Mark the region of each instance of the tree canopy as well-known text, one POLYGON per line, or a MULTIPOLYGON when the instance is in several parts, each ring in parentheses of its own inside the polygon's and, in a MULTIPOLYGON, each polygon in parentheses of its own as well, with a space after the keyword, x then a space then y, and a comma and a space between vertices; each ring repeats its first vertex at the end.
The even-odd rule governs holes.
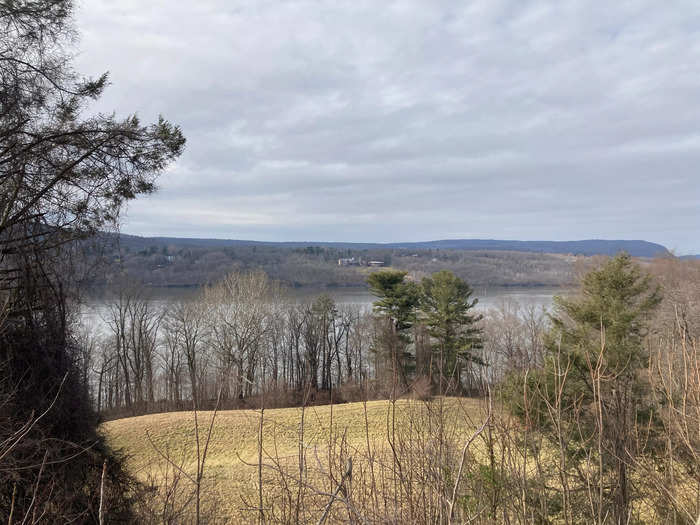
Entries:
POLYGON ((643 372, 649 361, 644 342, 651 316, 661 301, 659 290, 628 254, 622 253, 589 272, 582 278, 579 293, 570 298, 556 297, 551 329, 546 339, 546 356, 543 368, 528 373, 523 384, 509 393, 511 405, 517 413, 536 423, 549 439, 564 446, 568 454, 567 463, 573 472, 585 473, 584 462, 594 459, 603 493, 597 505, 601 513, 613 516, 614 523, 628 523, 631 504, 630 480, 627 472, 637 453, 637 444, 630 438, 636 425, 647 425, 647 450, 653 449, 653 404, 649 395, 650 387, 648 379, 643 372))
POLYGON ((96 231, 114 223, 123 204, 139 195, 154 191, 156 178, 182 152, 185 141, 180 129, 162 118, 152 124, 143 125, 135 114, 120 119, 113 115, 94 114, 83 116, 90 103, 100 96, 108 84, 107 72, 96 79, 84 79, 72 69, 70 50, 75 35, 71 23, 73 3, 67 0, 0 1, 0 125, 0 241, 3 254, 16 252, 30 244, 35 248, 41 238, 49 248, 61 240, 96 231))
POLYGON ((407 280, 407 271, 386 270, 373 273, 367 278, 371 292, 379 298, 374 304, 375 312, 392 322, 392 334, 383 334, 377 346, 384 347, 384 352, 397 362, 406 384, 413 367, 407 366, 416 359, 417 345, 412 341, 409 328, 426 329, 429 336, 429 372, 444 394, 448 381, 457 388, 461 388, 461 377, 464 365, 473 362, 480 362, 473 352, 481 347, 481 329, 476 325, 482 316, 471 312, 478 301, 471 297, 473 292, 467 283, 449 271, 443 270, 423 279, 420 284, 407 280))
POLYGON ((0 518, 7 522, 10 511, 26 520, 32 511, 49 522, 98 522, 98 491, 103 462, 109 463, 105 482, 111 519, 128 512, 126 480, 118 462, 96 431, 97 419, 87 395, 87 386, 76 365, 79 348, 69 322, 69 296, 73 294, 73 240, 85 238, 98 231, 115 227, 123 204, 139 195, 154 191, 157 177, 183 152, 185 140, 179 128, 162 118, 151 124, 142 124, 138 117, 89 113, 89 104, 100 96, 109 83, 106 73, 95 79, 83 78, 71 66, 76 34, 72 23, 73 2, 69 0, 0 0, 0 400, 0 518))
POLYGON ((370 274, 367 280, 371 293, 379 299, 373 303, 375 310, 392 319, 398 332, 411 327, 415 319, 415 310, 420 298, 420 292, 418 286, 414 283, 406 280, 407 272, 396 270, 385 270, 370 274))
POLYGON ((420 320, 427 328, 429 334, 435 341, 433 354, 436 354, 436 364, 441 380, 450 377, 454 378, 458 386, 461 384, 461 371, 464 363, 481 362, 474 352, 482 347, 482 330, 476 325, 483 317, 472 312, 479 300, 472 297, 473 291, 469 285, 451 272, 443 270, 423 279, 420 306, 420 320))

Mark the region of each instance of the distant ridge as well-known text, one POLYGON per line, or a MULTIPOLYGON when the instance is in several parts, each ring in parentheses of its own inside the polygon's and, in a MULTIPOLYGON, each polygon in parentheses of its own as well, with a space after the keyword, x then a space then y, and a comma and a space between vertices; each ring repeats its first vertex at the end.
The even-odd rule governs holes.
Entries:
POLYGON ((614 255, 622 251, 636 257, 652 257, 669 254, 668 250, 662 245, 641 240, 601 240, 597 239, 573 241, 529 241, 503 240, 462 239, 458 240, 443 240, 414 243, 397 244, 396 247, 410 247, 433 248, 460 250, 486 250, 531 252, 582 255, 614 255))
POLYGON ((571 241, 529 241, 482 239, 467 239, 439 240, 419 242, 379 243, 328 242, 302 241, 279 242, 225 239, 162 237, 144 237, 121 234, 122 243, 144 247, 152 244, 206 247, 261 246, 272 246, 293 248, 313 246, 360 250, 385 249, 423 250, 428 249, 498 251, 510 251, 561 254, 568 254, 589 256, 594 255, 615 255, 622 250, 635 257, 651 257, 669 255, 667 248, 659 244, 641 240, 602 240, 598 239, 571 241))

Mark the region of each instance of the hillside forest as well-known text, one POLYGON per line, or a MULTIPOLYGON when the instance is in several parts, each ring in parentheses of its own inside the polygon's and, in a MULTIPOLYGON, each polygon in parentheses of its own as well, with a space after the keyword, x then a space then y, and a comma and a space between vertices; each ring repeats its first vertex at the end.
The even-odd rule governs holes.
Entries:
POLYGON ((189 243, 187 239, 160 240, 130 236, 103 235, 98 242, 85 242, 83 248, 89 256, 93 269, 89 276, 90 286, 100 289, 108 286, 125 274, 133 281, 151 287, 195 287, 213 283, 233 271, 243 272, 261 269, 271 278, 291 288, 306 287, 321 288, 366 286, 367 275, 371 270, 366 264, 370 261, 378 261, 384 266, 406 271, 419 279, 446 268, 476 287, 518 286, 523 287, 550 286, 563 286, 571 283, 577 264, 589 257, 575 255, 491 250, 426 249, 341 247, 317 245, 289 246, 274 243, 205 245, 189 243), (340 266, 339 259, 352 259, 363 264, 340 266))

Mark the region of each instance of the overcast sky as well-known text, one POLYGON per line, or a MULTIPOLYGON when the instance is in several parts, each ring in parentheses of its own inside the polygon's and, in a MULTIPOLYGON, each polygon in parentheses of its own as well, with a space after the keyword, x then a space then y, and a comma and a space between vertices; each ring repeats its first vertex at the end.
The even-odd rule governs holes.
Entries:
POLYGON ((562 240, 592 238, 644 239, 659 242, 680 253, 700 253, 700 2, 592 2, 588 1, 536 2, 508 0, 392 2, 384 1, 265 1, 81 0, 76 19, 81 37, 77 69, 94 76, 108 69, 112 84, 96 108, 121 115, 136 112, 146 121, 162 115, 181 126, 188 140, 186 153, 159 181, 159 193, 131 204, 122 231, 135 234, 270 240, 403 241, 454 238, 481 238, 562 240))

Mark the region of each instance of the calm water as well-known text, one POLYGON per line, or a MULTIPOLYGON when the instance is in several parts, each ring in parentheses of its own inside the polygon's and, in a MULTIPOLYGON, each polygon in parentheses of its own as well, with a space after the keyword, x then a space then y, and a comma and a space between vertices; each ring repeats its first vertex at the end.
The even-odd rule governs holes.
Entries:
MULTIPOLYGON (((477 308, 483 311, 497 307, 505 302, 516 301, 523 307, 534 306, 538 308, 542 307, 547 309, 551 307, 554 295, 566 294, 567 290, 560 288, 486 288, 475 290, 474 294, 479 300, 477 308)), ((354 305, 370 309, 375 297, 365 288, 342 288, 320 289, 303 288, 289 290, 289 294, 293 300, 300 302, 312 301, 317 297, 324 293, 330 296, 337 305, 354 305)), ((82 309, 82 317, 83 323, 105 333, 107 329, 104 320, 108 316, 111 300, 107 295, 88 299, 82 309)), ((146 290, 146 296, 159 303, 165 304, 176 301, 193 299, 200 291, 196 288, 154 288, 146 290)))
MULTIPOLYGON (((531 306, 548 308, 552 305, 553 296, 565 293, 566 289, 558 288, 487 288, 475 290, 474 294, 479 300, 477 308, 484 310, 497 307, 504 301, 517 301, 523 306, 531 306)), ((321 290, 315 289, 299 289, 291 291, 291 295, 300 301, 313 299, 323 293, 327 294, 338 304, 349 304, 370 307, 376 299, 366 288, 338 288, 321 290)))

